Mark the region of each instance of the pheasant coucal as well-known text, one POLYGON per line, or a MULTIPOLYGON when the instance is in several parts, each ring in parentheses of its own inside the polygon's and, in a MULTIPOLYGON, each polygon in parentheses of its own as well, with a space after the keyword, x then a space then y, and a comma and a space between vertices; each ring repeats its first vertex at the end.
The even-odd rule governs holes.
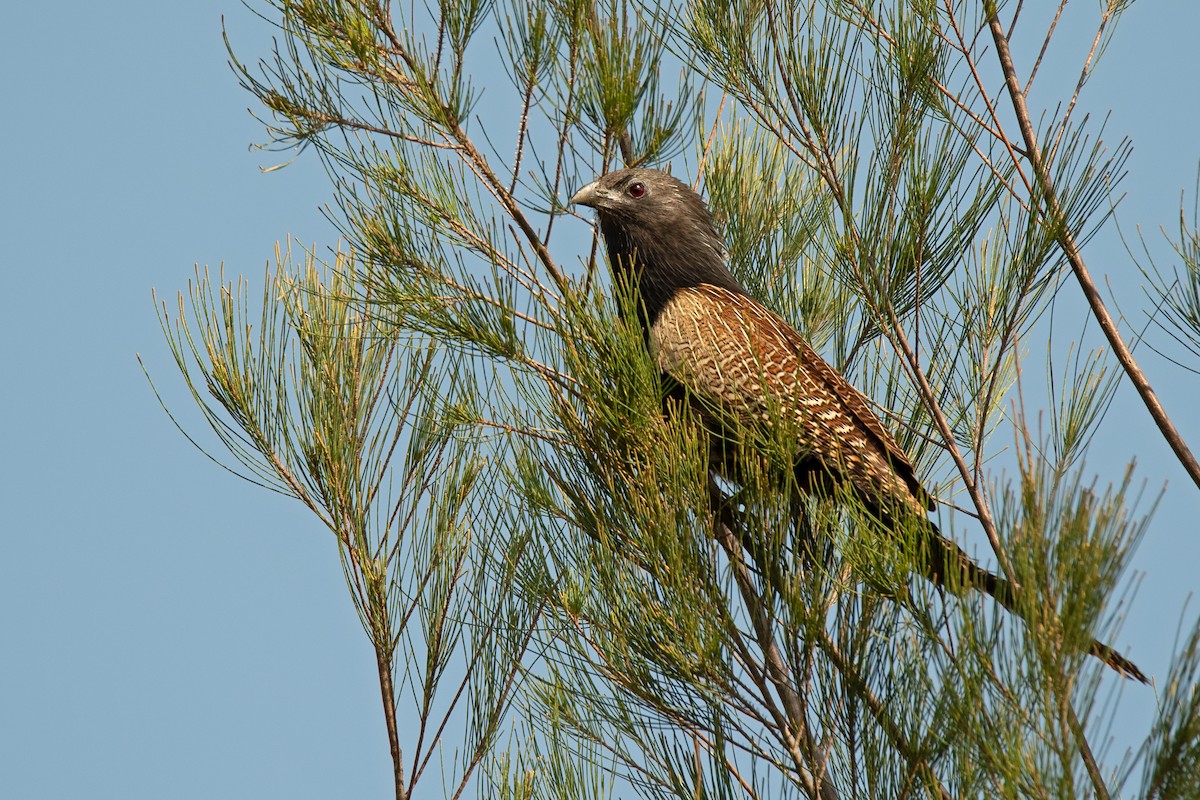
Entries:
MULTIPOLYGON (((976 564, 926 517, 935 505, 922 486, 907 455, 869 407, 867 399, 814 351, 796 330, 749 295, 726 267, 724 244, 702 199, 684 183, 658 170, 635 168, 607 173, 578 191, 569 203, 594 207, 612 266, 619 279, 633 281, 646 341, 663 374, 692 394, 700 407, 716 408, 745 425, 768 425, 785 414, 795 433, 795 467, 799 486, 846 486, 884 526, 911 525, 923 535, 924 575, 941 587, 974 587, 1016 612, 1012 585, 976 564)), ((1147 683, 1137 666, 1097 640, 1088 651, 1121 674, 1147 683)), ((728 477, 726 459, 714 457, 714 469, 728 477)))

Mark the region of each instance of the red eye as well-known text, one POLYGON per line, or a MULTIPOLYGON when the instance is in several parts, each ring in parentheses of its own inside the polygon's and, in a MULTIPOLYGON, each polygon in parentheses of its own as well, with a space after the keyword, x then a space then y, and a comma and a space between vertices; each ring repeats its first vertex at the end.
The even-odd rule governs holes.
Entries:
POLYGON ((635 182, 629 186, 627 191, 629 195, 634 198, 641 198, 645 193, 645 187, 643 183, 639 182, 635 182))

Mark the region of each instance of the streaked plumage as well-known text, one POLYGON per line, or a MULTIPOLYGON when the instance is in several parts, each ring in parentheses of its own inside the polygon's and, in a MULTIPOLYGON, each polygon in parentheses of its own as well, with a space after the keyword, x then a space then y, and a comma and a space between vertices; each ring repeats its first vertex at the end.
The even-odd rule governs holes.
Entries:
POLYGON ((803 439, 797 442, 797 457, 837 465, 837 472, 850 481, 872 505, 901 506, 920 516, 933 506, 903 451, 870 410, 867 399, 822 360, 791 326, 748 296, 706 283, 678 291, 664 306, 650 331, 650 341, 660 369, 705 399, 739 416, 743 422, 770 423, 773 415, 790 412, 803 439), (788 400, 781 409, 778 404, 781 397, 788 400))
MULTIPOLYGON (((752 298, 727 269, 723 243, 702 200, 689 187, 664 173, 646 169, 627 169, 607 174, 578 191, 570 202, 594 207, 613 268, 621 278, 634 280, 647 344, 664 374, 697 398, 701 407, 715 408, 746 425, 769 425, 786 413, 795 440, 795 467, 800 486, 848 484, 868 509, 888 527, 912 521, 926 533, 924 573, 938 585, 975 587, 1015 611, 1011 585, 975 564, 956 544, 944 537, 925 514, 934 507, 906 454, 872 411, 868 400, 820 357, 793 327, 752 298)), ((1137 667, 1098 641, 1089 651, 1120 673, 1146 682, 1137 667)), ((714 470, 728 476, 730 465, 723 456, 714 456, 714 470)), ((718 442, 715 451, 736 450, 737 443, 718 442)), ((719 419, 705 420, 715 432, 723 429, 719 419)))

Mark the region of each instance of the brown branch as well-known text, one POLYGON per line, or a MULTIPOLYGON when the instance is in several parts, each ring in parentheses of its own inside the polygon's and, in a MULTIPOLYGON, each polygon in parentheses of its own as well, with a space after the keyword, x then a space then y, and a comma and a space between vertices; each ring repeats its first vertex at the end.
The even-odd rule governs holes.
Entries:
POLYGON ((523 94, 512 177, 508 190, 510 194, 514 194, 518 184, 520 169, 525 147, 532 97, 535 86, 535 75, 531 72, 523 94))
POLYGON ((1092 312, 1118 360, 1165 439, 1194 483, 1200 488, 1200 465, 1159 401, 1155 392, 1121 335, 1092 278, 1073 234, 1069 227, 1052 178, 1043 159, 1024 95, 1018 81, 1008 42, 999 21, 996 9, 993 4, 988 10, 988 22, 1015 112, 1033 171, 1046 203, 1049 220, 1054 227, 1056 238, 1068 261, 1092 312))
MULTIPOLYGON (((1083 88, 1095 66, 1094 62, 1098 57, 1097 53, 1104 36, 1105 31, 1112 18, 1111 5, 1102 15, 1093 41, 1080 72, 1076 85, 1063 117, 1060 127, 1047 160, 1048 164, 1053 162, 1062 138, 1068 132, 1068 125, 1083 88)), ((1051 34, 1047 33, 1047 42, 1051 34)), ((1033 83, 1031 74, 1029 83, 1033 83)))
POLYGON ((916 749, 899 728, 889 717, 884 703, 872 693, 866 682, 852 666, 826 631, 822 627, 819 645, 841 675, 847 680, 858 697, 863 700, 872 716, 897 748, 908 758, 912 767, 925 771, 930 781, 935 785, 939 797, 943 800, 951 800, 953 796, 946 787, 942 785, 930 766, 917 754, 916 749))
POLYGON ((791 78, 792 68, 784 59, 785 49, 779 37, 775 2, 768 0, 763 6, 767 17, 776 69, 804 143, 816 159, 816 168, 834 195, 840 208, 846 210, 846 199, 845 188, 839 176, 836 158, 830 145, 824 125, 809 126, 805 121, 804 98, 796 89, 791 78))
POLYGON ((1068 725, 1074 737, 1097 796, 1101 800, 1110 800, 1111 796, 1087 739, 1086 734, 1074 708, 1068 697, 1065 701, 1068 725))
MULTIPOLYGON (((1025 93, 1028 94, 1032 87, 1034 80, 1047 51, 1051 40, 1067 4, 1067 0, 1060 0, 1059 6, 1043 40, 1043 42, 1035 61, 1024 89, 1025 93)), ((1015 27, 1016 20, 1016 16, 1014 16, 1013 23, 1015 27)), ((1069 118, 1069 111, 1067 115, 1069 118)))
POLYGON ((514 195, 507 188, 454 115, 451 108, 442 99, 437 87, 425 79, 423 71, 415 56, 406 50, 403 43, 390 25, 384 25, 380 19, 381 30, 391 43, 393 50, 410 73, 418 78, 419 84, 399 69, 385 69, 380 77, 409 93, 423 92, 437 95, 443 116, 438 132, 456 145, 455 149, 468 167, 477 177, 518 226, 539 260, 559 291, 565 291, 569 285, 567 278, 557 265, 545 244, 521 209, 514 195))
POLYGON ((979 519, 989 543, 997 557, 1004 576, 1016 589, 1015 570, 1000 541, 997 528, 987 498, 974 470, 968 465, 958 445, 950 424, 924 371, 920 366, 917 356, 898 319, 892 318, 893 340, 903 355, 923 400, 963 481, 969 495, 977 510, 979 519))
MULTIPOLYGON (((785 663, 773 631, 771 621, 764 607, 764 598, 755 591, 750 573, 742 557, 741 545, 727 520, 718 518, 714 527, 717 540, 730 561, 738 588, 747 611, 750 615, 756 641, 763 654, 768 677, 783 705, 787 719, 780 727, 781 740, 796 765, 801 784, 808 797, 824 800, 837 800, 839 796, 831 781, 826 779, 826 759, 818 750, 808 727, 801 699, 792 685, 792 676, 785 663), (810 762, 819 765, 815 773, 807 767, 810 762)), ((719 497, 719 491, 714 484, 709 487, 719 517, 728 515, 720 513, 724 506, 719 497)))
MULTIPOLYGON (((985 104, 998 132, 1003 130, 999 115, 988 94, 982 78, 970 53, 972 46, 968 44, 954 15, 951 0, 945 0, 945 6, 948 18, 957 38, 957 49, 965 56, 967 66, 970 71, 981 98, 985 104)), ((1024 171, 1019 157, 1013 145, 1007 136, 998 135, 998 139, 1008 153, 1022 182, 1028 191, 1031 187, 1031 183, 1024 171)))
POLYGON ((395 698, 391 672, 391 659, 384 649, 376 645, 376 663, 389 743, 389 747, 393 764, 393 776, 397 800, 408 800, 409 793, 405 786, 403 755, 399 745, 395 708, 395 698))

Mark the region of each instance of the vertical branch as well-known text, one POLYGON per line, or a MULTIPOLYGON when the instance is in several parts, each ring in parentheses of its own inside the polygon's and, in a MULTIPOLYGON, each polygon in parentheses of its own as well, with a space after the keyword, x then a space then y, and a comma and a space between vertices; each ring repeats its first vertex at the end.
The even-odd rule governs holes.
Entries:
POLYGON ((718 518, 715 527, 717 541, 729 559, 740 594, 751 619, 757 644, 763 654, 768 677, 783 705, 787 723, 780 726, 781 734, 797 768, 802 785, 809 797, 822 800, 839 800, 836 789, 826 777, 827 756, 818 748, 807 722, 802 701, 793 684, 794 676, 785 662, 775 637, 772 622, 765 607, 765 599, 755 590, 751 576, 742 556, 741 544, 732 531, 736 523, 721 497, 719 488, 710 480, 711 505, 718 518), (808 764, 816 764, 811 770, 808 764))
POLYGON ((377 642, 375 645, 377 670, 388 738, 393 767, 393 778, 397 800, 408 800, 408 792, 405 786, 404 765, 403 753, 400 748, 395 709, 395 696, 392 678, 392 666, 390 657, 377 642))

